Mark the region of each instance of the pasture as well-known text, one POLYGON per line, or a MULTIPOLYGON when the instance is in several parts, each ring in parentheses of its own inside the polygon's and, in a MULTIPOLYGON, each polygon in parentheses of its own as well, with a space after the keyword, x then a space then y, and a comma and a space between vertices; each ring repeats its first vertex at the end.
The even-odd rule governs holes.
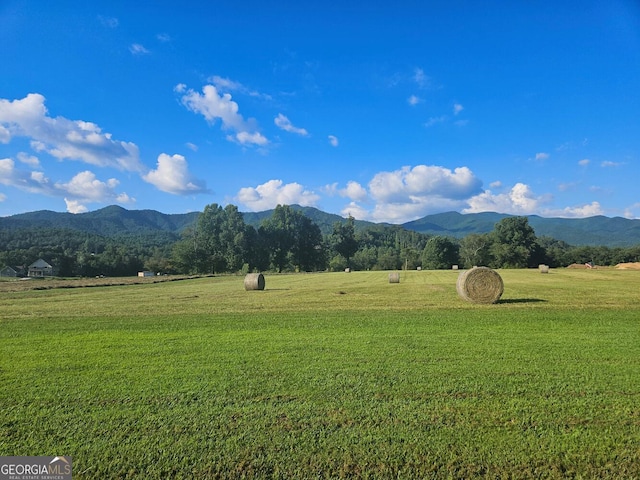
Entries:
POLYGON ((534 270, 500 270, 505 290, 498 305, 475 305, 459 299, 455 288, 458 271, 401 271, 400 283, 390 285, 387 272, 372 272, 266 275, 265 291, 244 291, 242 276, 227 276, 187 279, 171 282, 96 287, 12 290, 10 281, 0 284, 0 455, 71 455, 76 478, 640 478, 640 271, 552 269, 548 275, 534 270))

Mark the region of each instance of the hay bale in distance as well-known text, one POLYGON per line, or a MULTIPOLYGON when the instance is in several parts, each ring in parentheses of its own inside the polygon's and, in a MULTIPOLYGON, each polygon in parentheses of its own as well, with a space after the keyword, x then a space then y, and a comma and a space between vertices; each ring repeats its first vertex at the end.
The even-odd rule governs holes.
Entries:
POLYGON ((497 303, 501 296, 504 290, 504 285, 501 276, 495 271, 488 267, 478 267, 464 271, 459 274, 456 286, 459 296, 465 300, 475 303, 481 303, 488 304, 497 303))
POLYGON ((549 273, 550 268, 548 265, 544 264, 541 264, 540 263, 539 268, 540 273, 549 273))
POLYGON ((398 272, 394 272, 389 274, 389 283, 400 283, 400 275, 398 272))
POLYGON ((245 276, 244 283, 244 287, 246 291, 253 290, 265 290, 265 281, 264 277, 262 273, 250 273, 245 276))

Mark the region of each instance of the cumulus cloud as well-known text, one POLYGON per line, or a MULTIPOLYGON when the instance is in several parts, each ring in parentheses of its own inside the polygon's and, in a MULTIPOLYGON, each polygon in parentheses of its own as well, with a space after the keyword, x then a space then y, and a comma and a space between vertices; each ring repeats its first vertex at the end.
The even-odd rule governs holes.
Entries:
POLYGON ((69 199, 65 197, 64 199, 66 206, 68 212, 74 214, 84 213, 88 212, 88 208, 77 200, 69 199))
POLYGON ((457 103, 453 105, 453 113, 454 115, 458 115, 460 113, 464 110, 464 108, 461 104, 457 103))
POLYGON ((468 167, 461 167, 454 170, 439 166, 418 165, 412 168, 407 166, 395 171, 387 172, 380 172, 374 176, 368 184, 368 191, 356 182, 349 182, 345 189, 337 190, 340 195, 348 197, 353 201, 346 207, 357 218, 380 222, 402 223, 438 211, 459 209, 467 205, 465 200, 481 192, 481 182, 468 167), (369 210, 358 203, 367 201, 375 205, 369 210))
POLYGON ((281 113, 280 112, 276 118, 275 118, 274 122, 276 126, 285 131, 303 136, 308 136, 308 132, 306 129, 302 128, 295 127, 288 118, 281 113))
POLYGON ((340 190, 339 193, 341 196, 346 197, 354 201, 364 201, 368 199, 368 194, 366 189, 361 185, 357 182, 353 181, 348 181, 346 188, 340 190))
POLYGON ((328 138, 330 145, 334 146, 332 147, 337 147, 339 144, 339 140, 336 136, 332 135, 329 135, 328 138))
POLYGON ((67 182, 53 182, 40 171, 29 171, 16 168, 15 163, 12 159, 7 158, 0 160, 0 183, 32 193, 64 198, 76 210, 83 208, 83 204, 88 202, 103 203, 107 202, 132 203, 136 201, 125 193, 116 191, 119 184, 118 180, 114 178, 103 181, 99 180, 93 172, 87 171, 80 172, 67 182))
POLYGON ((463 209, 463 213, 495 212, 519 215, 525 215, 538 213, 542 205, 551 199, 547 196, 536 196, 528 185, 521 183, 516 183, 508 193, 494 194, 489 190, 483 192, 468 199, 468 208, 463 209))
POLYGON ((133 143, 114 140, 110 133, 103 133, 100 127, 93 123, 80 120, 73 121, 62 117, 50 117, 45 106, 45 97, 39 94, 33 93, 22 99, 12 100, 0 99, 0 125, 5 133, 0 135, 6 144, 14 137, 26 137, 31 139, 31 147, 38 152, 45 152, 60 160, 78 160, 90 164, 103 167, 114 167, 122 170, 140 172, 145 169, 139 159, 138 147, 133 143))
POLYGON ((176 154, 171 156, 165 153, 163 153, 158 156, 156 169, 150 171, 141 177, 147 182, 153 185, 160 190, 169 193, 177 195, 182 195, 202 193, 207 193, 205 182, 196 179, 189 173, 187 162, 184 156, 176 154))
POLYGON ((543 152, 540 152, 535 154, 535 160, 538 161, 542 161, 546 160, 551 156, 547 153, 543 152))
POLYGON ((543 215, 551 217, 576 218, 584 218, 605 214, 599 202, 593 201, 592 203, 575 207, 567 207, 563 209, 547 209, 542 211, 543 215))
POLYGON ((22 163, 30 166, 31 167, 36 168, 40 166, 40 162, 38 158, 34 156, 28 154, 24 152, 19 152, 17 155, 17 159, 22 163))
POLYGON ((238 104, 234 101, 229 93, 220 93, 216 85, 205 85, 202 90, 202 94, 188 88, 183 84, 178 84, 174 89, 177 93, 182 95, 181 102, 186 108, 194 113, 202 115, 209 123, 213 124, 220 119, 223 130, 233 130, 235 134, 226 136, 228 140, 235 141, 244 145, 266 145, 269 141, 253 127, 254 120, 246 121, 240 113, 238 104))
POLYGON ((274 179, 256 187, 249 187, 241 188, 237 195, 236 200, 251 211, 261 211, 274 208, 278 205, 288 205, 297 204, 303 206, 315 206, 320 197, 312 191, 307 190, 301 185, 297 183, 284 184, 282 180, 274 179))
POLYGON ((585 158, 581 160, 577 163, 581 166, 585 167, 589 165, 590 164, 590 160, 585 158))

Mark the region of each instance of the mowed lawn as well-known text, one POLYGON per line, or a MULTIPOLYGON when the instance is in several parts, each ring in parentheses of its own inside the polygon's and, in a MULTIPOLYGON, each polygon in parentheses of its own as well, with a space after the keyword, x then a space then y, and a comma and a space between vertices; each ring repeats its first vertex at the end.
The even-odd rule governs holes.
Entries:
POLYGON ((640 478, 640 271, 552 269, 548 275, 534 270, 499 270, 506 288, 497 305, 474 305, 456 296, 456 271, 402 271, 400 284, 389 284, 387 272, 373 272, 267 275, 265 291, 244 291, 242 276, 222 276, 143 285, 0 292, 0 455, 71 455, 76 478, 640 478))

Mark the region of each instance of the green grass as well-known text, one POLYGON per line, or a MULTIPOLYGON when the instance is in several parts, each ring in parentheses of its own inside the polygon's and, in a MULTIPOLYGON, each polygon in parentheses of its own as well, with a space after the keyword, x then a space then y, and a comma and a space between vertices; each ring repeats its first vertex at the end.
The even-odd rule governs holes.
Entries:
POLYGON ((402 272, 400 284, 389 284, 387 272, 266 275, 266 291, 244 292, 242 277, 217 277, 155 284, 0 293, 0 455, 72 455, 75 478, 640 478, 640 272, 556 270, 545 276, 534 270, 502 270, 505 292, 498 305, 475 305, 459 300, 455 290, 456 273, 440 271, 402 272))

